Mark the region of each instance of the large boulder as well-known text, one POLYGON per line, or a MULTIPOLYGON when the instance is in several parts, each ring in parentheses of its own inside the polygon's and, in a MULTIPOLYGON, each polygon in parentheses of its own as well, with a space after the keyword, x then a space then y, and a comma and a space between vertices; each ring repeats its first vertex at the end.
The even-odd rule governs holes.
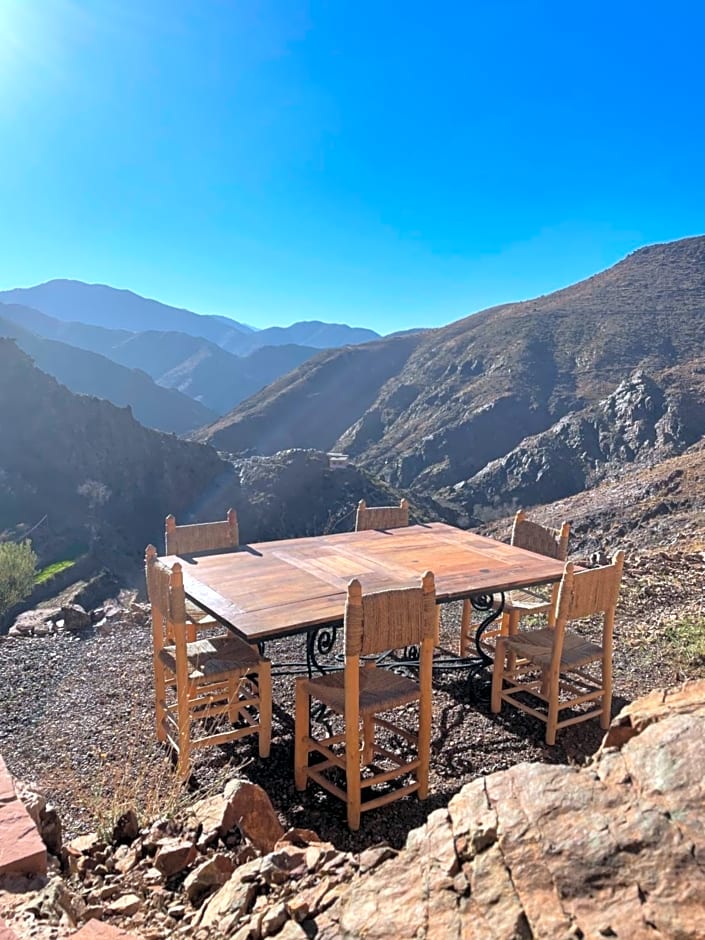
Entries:
POLYGON ((701 821, 705 796, 705 681, 696 681, 673 693, 656 693, 618 715, 602 749, 587 768, 525 763, 467 784, 445 808, 432 812, 424 826, 410 833, 404 851, 355 883, 319 924, 318 938, 448 938, 599 937, 700 938, 705 920, 705 830, 701 821))

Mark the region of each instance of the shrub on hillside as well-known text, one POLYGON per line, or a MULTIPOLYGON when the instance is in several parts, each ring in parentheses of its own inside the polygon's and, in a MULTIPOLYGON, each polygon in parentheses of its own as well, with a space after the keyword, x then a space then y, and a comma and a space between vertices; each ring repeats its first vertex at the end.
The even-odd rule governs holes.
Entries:
POLYGON ((35 577, 37 557, 29 540, 18 543, 10 542, 0 543, 0 615, 9 608, 20 601, 31 592, 35 577))

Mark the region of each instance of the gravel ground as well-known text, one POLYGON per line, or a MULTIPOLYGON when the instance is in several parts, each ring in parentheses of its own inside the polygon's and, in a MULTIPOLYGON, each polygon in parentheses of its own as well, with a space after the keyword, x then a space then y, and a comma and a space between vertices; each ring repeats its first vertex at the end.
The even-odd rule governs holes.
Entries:
MULTIPOLYGON (((68 838, 91 829, 128 804, 136 805, 144 820, 175 811, 176 806, 221 790, 228 778, 242 774, 266 788, 285 825, 308 827, 342 849, 359 850, 383 841, 401 847, 408 833, 471 779, 525 761, 582 763, 598 748, 602 735, 597 720, 559 731, 557 747, 547 748, 543 742, 543 724, 506 706, 500 716, 490 715, 488 703, 473 696, 466 677, 458 673, 435 674, 430 796, 423 804, 414 797, 364 815, 359 833, 349 833, 343 804, 313 785, 302 795, 293 786, 293 678, 274 679, 275 710, 271 756, 266 762, 258 759, 256 737, 198 753, 188 793, 179 793, 169 760, 155 741, 149 628, 123 623, 109 630, 91 628, 78 636, 63 634, 42 638, 0 638, 0 751, 14 775, 26 781, 35 781, 58 806, 68 838)), ((632 559, 626 570, 615 632, 613 711, 657 686, 671 686, 691 676, 705 675, 702 586, 704 558, 691 548, 689 552, 654 552, 632 559)), ((442 608, 442 646, 456 650, 460 604, 442 608)), ((297 638, 268 645, 267 655, 278 663, 303 657, 303 639, 297 638)))

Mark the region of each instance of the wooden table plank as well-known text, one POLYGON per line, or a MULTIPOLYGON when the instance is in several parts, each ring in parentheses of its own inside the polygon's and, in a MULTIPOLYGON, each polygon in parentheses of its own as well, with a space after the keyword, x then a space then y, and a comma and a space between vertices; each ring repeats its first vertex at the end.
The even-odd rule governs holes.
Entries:
POLYGON ((231 552, 163 559, 168 563, 182 562, 186 595, 250 642, 307 630, 323 623, 342 620, 347 584, 351 578, 358 577, 367 591, 416 584, 425 570, 434 571, 439 602, 556 581, 561 577, 564 563, 441 523, 434 523, 384 531, 374 530, 252 544, 231 552))

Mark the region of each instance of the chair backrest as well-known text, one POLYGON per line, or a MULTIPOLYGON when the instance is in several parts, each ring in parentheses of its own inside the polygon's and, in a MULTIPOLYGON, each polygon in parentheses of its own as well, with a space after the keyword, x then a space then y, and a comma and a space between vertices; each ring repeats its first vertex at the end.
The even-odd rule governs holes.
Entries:
POLYGON ((435 635, 435 582, 432 572, 426 572, 423 576, 419 587, 395 589, 363 594, 359 580, 355 579, 349 582, 345 612, 345 656, 364 656, 413 645, 421 645, 425 639, 433 642, 435 635))
POLYGON ((566 564, 559 590, 557 609, 557 619, 568 621, 580 619, 596 614, 608 612, 616 607, 622 575, 624 559, 624 551, 619 551, 614 556, 611 563, 602 567, 575 572, 573 563, 566 564))
POLYGON ((549 557, 564 561, 567 557, 570 528, 570 522, 564 522, 559 530, 543 526, 528 519, 524 510, 519 510, 516 514, 514 520, 511 539, 511 545, 521 548, 549 557))
POLYGON ((204 551, 225 550, 239 547, 239 534, 237 516, 232 508, 227 511, 226 521, 177 526, 175 517, 171 514, 166 517, 165 526, 165 546, 167 555, 176 555, 191 554, 204 551))
POLYGON ((409 526, 409 505, 407 499, 401 499, 398 506, 367 507, 365 500, 360 500, 357 507, 355 531, 359 531, 376 529, 382 530, 409 526))
POLYGON ((171 569, 158 559, 156 547, 149 545, 146 550, 145 559, 145 572, 149 599, 151 607, 154 646, 157 651, 167 643, 186 644, 186 611, 182 569, 181 564, 175 563, 171 569))
POLYGON ((554 644, 553 652, 554 662, 559 662, 562 650, 566 623, 599 614, 603 614, 603 626, 602 645, 604 650, 611 650, 615 611, 618 599, 624 562, 624 552, 620 550, 614 556, 610 564, 600 568, 576 572, 573 563, 567 563, 559 588, 555 611, 554 644))

